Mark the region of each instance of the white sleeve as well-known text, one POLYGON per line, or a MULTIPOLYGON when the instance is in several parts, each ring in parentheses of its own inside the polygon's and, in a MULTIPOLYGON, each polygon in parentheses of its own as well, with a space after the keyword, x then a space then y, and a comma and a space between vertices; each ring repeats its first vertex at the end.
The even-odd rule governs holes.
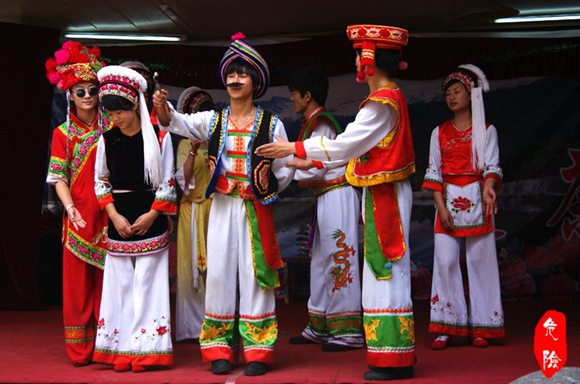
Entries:
POLYGON ((170 111, 170 121, 168 126, 158 125, 161 130, 170 132, 189 138, 194 138, 200 141, 206 142, 209 140, 208 135, 210 125, 216 113, 215 111, 204 111, 191 114, 182 114, 177 112, 169 102, 168 104, 170 111))
POLYGON ((484 178, 491 174, 496 174, 501 180, 503 177, 503 172, 500 166, 499 150, 497 130, 494 125, 490 125, 486 131, 485 165, 483 175, 484 178))
MULTIPOLYGON (((306 170, 297 170, 294 176, 294 180, 301 181, 316 181, 323 180, 324 176, 327 172, 327 168, 325 167, 321 169, 313 168, 306 170)), ((336 133, 334 128, 324 119, 320 119, 317 125, 309 137, 318 137, 323 136, 332 139, 336 138, 336 133)))
POLYGON ((381 140, 385 138, 389 132, 395 128, 397 121, 397 115, 395 110, 391 106, 377 102, 369 101, 358 112, 353 122, 347 125, 345 131, 333 140, 322 136, 318 137, 310 138, 304 141, 304 148, 309 159, 322 161, 326 167, 332 168, 337 166, 352 158, 356 158, 363 155, 378 144, 381 140))
MULTIPOLYGON (((293 178, 295 171, 295 167, 286 167, 285 164, 293 159, 293 154, 284 158, 277 159, 273 160, 272 165, 272 171, 277 179, 278 183, 278 192, 283 191, 291 182, 293 178)), ((288 140, 286 132, 283 123, 278 118, 274 133, 279 136, 283 138, 284 140, 288 140)), ((275 137, 274 139, 275 143, 277 140, 275 137)))
POLYGON ((103 198, 103 197, 112 193, 112 185, 108 182, 109 172, 106 161, 105 140, 101 135, 97 144, 95 164, 94 175, 95 187, 94 185, 96 195, 99 200, 103 198))
MULTIPOLYGON (((158 201, 169 202, 175 204, 177 199, 176 188, 174 180, 174 160, 172 140, 170 134, 166 134, 162 142, 161 152, 162 170, 162 180, 158 188, 155 192, 155 200, 158 201)), ((164 214, 168 214, 168 212, 159 212, 164 214)))
MULTIPOLYGON (((428 182, 432 182, 442 184, 441 163, 441 153, 439 139, 439 127, 436 127, 432 132, 430 140, 429 161, 425 174, 424 181, 428 182)), ((430 192, 430 190, 424 189, 426 192, 430 192)))

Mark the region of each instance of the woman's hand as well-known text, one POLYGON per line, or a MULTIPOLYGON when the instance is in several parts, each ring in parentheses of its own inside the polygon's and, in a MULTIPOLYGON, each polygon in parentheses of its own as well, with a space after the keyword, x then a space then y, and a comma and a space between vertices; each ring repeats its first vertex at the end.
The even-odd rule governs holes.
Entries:
POLYGON ((133 234, 133 230, 131 229, 131 225, 127 219, 122 215, 117 213, 113 215, 109 215, 110 220, 112 221, 115 228, 121 237, 126 238, 130 238, 133 234))
POLYGON ((86 224, 86 222, 84 221, 80 212, 74 205, 70 205, 68 208, 66 213, 74 227, 77 231, 79 228, 85 228, 86 224))
POLYGON ((485 215, 497 214, 498 208, 496 194, 494 187, 485 183, 483 191, 484 211, 485 215))
POLYGON ((135 235, 141 236, 145 235, 151 226, 158 216, 160 214, 155 210, 150 210, 150 211, 138 217, 136 221, 131 225, 131 229, 135 235))
POLYGON ((447 231, 452 231, 455 229, 452 215, 451 214, 447 208, 441 208, 443 209, 438 209, 439 217, 442 227, 447 231))

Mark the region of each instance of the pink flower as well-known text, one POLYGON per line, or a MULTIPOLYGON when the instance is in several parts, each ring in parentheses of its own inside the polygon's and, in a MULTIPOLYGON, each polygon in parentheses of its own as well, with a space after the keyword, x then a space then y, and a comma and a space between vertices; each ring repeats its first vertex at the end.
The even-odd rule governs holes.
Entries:
POLYGON ((62 49, 55 52, 55 56, 56 62, 59 66, 60 65, 66 64, 70 56, 68 51, 62 49))

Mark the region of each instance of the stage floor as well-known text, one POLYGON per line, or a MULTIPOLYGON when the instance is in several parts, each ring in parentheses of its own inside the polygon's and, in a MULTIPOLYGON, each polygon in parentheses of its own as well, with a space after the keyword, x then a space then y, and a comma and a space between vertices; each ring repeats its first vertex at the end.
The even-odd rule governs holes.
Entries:
MULTIPOLYGON (((322 352, 319 345, 288 345, 288 338, 300 333, 306 321, 306 301, 291 301, 288 305, 279 300, 277 310, 280 331, 276 352, 276 360, 267 375, 259 377, 246 377, 243 373, 243 362, 227 376, 212 375, 209 364, 201 362, 198 345, 191 343, 174 343, 175 365, 169 369, 160 369, 139 374, 114 372, 110 366, 95 364, 80 368, 73 368, 66 355, 64 346, 61 308, 56 307, 43 311, 0 311, 0 382, 5 383, 233 383, 363 383, 362 375, 366 368, 364 350, 335 353, 322 352)), ((519 378, 518 384, 547 382, 554 383, 580 383, 580 374, 573 376, 580 371, 580 362, 580 304, 576 301, 505 301, 504 306, 507 337, 499 341, 492 341, 487 349, 478 349, 469 345, 466 340, 456 339, 449 348, 443 351, 433 351, 428 348, 433 336, 427 333, 429 310, 429 301, 415 301, 416 343, 417 363, 415 367, 415 378, 403 382, 408 383, 486 383, 510 383, 519 378), (549 308, 566 314, 568 355, 565 372, 560 372, 549 381, 540 374, 528 375, 539 370, 533 351, 534 328, 544 313, 549 308), (569 375, 565 379, 560 373, 569 375)))

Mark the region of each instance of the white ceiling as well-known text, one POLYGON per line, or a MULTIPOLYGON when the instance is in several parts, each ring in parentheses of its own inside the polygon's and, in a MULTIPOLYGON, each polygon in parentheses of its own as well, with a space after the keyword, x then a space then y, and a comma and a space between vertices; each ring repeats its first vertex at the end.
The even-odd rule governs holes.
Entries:
POLYGON ((412 36, 453 33, 464 33, 532 31, 575 30, 580 29, 579 22, 541 23, 510 25, 495 25, 491 22, 495 17, 544 12, 555 13, 580 12, 580 1, 576 0, 404 0, 366 0, 362 1, 342 0, 0 0, 0 21, 4 22, 56 28, 64 32, 104 32, 178 35, 184 37, 184 44, 213 44, 229 40, 230 35, 238 31, 244 32, 248 38, 260 39, 268 43, 289 39, 339 33, 344 33, 346 24, 367 23, 393 25, 407 28, 412 36))

